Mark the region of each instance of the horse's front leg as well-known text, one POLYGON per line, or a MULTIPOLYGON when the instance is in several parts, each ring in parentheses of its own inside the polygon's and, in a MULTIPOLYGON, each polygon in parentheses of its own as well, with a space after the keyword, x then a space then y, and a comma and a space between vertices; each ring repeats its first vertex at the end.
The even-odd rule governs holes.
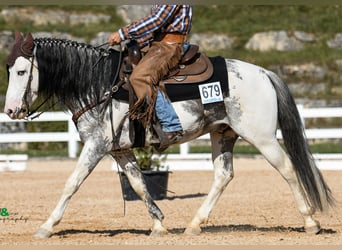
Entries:
POLYGON ((76 167, 73 172, 68 179, 65 185, 64 190, 60 199, 57 205, 45 223, 42 224, 39 229, 34 236, 40 238, 46 238, 51 236, 53 231, 53 226, 57 225, 61 220, 66 208, 68 203, 72 196, 78 189, 83 182, 92 171, 105 154, 105 149, 102 150, 100 149, 102 145, 100 145, 94 140, 88 140, 84 145, 83 149, 80 156, 76 167))
POLYGON ((232 131, 228 130, 224 134, 216 132, 211 133, 212 152, 212 156, 214 167, 214 181, 210 190, 206 198, 197 212, 195 216, 186 229, 184 234, 195 235, 200 234, 201 230, 200 225, 207 222, 210 214, 214 206, 217 202, 222 193, 228 184, 233 178, 233 159, 232 150, 235 143, 237 139, 237 135, 232 131))
POLYGON ((135 158, 134 153, 130 150, 123 153, 119 153, 113 152, 112 155, 113 157, 120 166, 126 175, 133 189, 145 204, 151 217, 153 221, 153 225, 152 229, 151 236, 159 236, 167 233, 167 230, 163 227, 162 222, 164 218, 163 214, 159 208, 155 203, 148 192, 146 186, 145 182, 135 158))

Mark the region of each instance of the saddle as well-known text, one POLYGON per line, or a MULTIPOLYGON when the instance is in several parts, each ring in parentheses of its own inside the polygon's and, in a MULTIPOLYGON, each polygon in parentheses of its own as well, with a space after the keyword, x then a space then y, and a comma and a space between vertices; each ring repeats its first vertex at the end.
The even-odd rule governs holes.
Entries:
MULTIPOLYGON (((160 81, 159 85, 172 84, 186 84, 198 82, 203 82, 209 79, 213 74, 213 66, 211 62, 208 57, 204 54, 199 52, 199 46, 197 45, 190 44, 188 49, 184 53, 179 63, 175 68, 171 69, 169 73, 160 81)), ((134 68, 138 63, 143 56, 138 45, 134 43, 127 46, 127 54, 124 58, 120 72, 121 79, 123 79, 125 75, 130 74, 134 68)))

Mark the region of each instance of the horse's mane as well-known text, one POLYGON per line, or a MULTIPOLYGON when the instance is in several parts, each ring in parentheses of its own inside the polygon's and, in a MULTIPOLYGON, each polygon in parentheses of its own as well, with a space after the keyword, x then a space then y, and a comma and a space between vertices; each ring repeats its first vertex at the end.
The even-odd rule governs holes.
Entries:
POLYGON ((39 93, 46 97, 52 97, 58 101, 63 106, 75 107, 99 101, 103 97, 104 92, 108 91, 113 83, 114 78, 119 62, 119 52, 112 50, 106 50, 102 48, 97 48, 87 44, 67 40, 46 38, 39 38, 34 40, 39 71, 39 93))

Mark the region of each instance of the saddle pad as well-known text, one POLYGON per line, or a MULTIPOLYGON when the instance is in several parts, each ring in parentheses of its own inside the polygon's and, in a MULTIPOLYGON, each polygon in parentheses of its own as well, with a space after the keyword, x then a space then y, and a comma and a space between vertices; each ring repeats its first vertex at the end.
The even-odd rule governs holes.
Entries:
POLYGON ((165 84, 165 88, 167 93, 169 97, 172 102, 179 101, 194 99, 200 99, 200 94, 199 90, 198 85, 205 83, 220 82, 222 92, 224 96, 228 96, 228 80, 227 69, 224 57, 216 56, 218 57, 209 57, 209 58, 213 65, 214 71, 212 77, 204 82, 185 84, 180 83, 178 84, 165 84))
MULTIPOLYGON (((177 84, 165 84, 165 88, 168 95, 171 101, 171 102, 188 100, 195 99, 200 99, 200 94, 199 90, 198 85, 205 83, 220 82, 222 92, 224 96, 228 96, 228 78, 226 65, 224 57, 216 56, 218 57, 209 57, 209 58, 213 65, 214 71, 212 77, 204 82, 194 83, 188 84, 190 83, 184 84, 181 83, 177 84)), ((113 98, 120 100, 128 101, 128 91, 121 87, 120 87, 118 91, 113 94, 113 98)))

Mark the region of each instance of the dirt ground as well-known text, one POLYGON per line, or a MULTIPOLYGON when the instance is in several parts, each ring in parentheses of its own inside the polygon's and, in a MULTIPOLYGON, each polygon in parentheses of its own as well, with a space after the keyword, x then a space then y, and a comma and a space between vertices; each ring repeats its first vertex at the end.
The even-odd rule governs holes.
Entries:
MULTIPOLYGON (((199 236, 188 236, 183 234, 186 226, 190 221, 209 190, 213 177, 212 171, 176 171, 171 174, 168 188, 171 192, 165 200, 156 202, 165 214, 164 226, 169 230, 168 235, 161 237, 149 237, 152 222, 142 202, 138 201, 123 202, 118 174, 111 170, 111 160, 104 159, 72 198, 60 224, 55 227, 53 237, 46 239, 36 239, 31 236, 47 218, 59 199, 66 180, 75 165, 75 161, 59 159, 29 160, 27 170, 23 172, 0 172, 0 208, 6 208, 9 216, 0 216, 0 245, 173 245, 338 245, 342 245, 342 209, 340 203, 327 214, 318 214, 314 217, 319 220, 323 229, 320 235, 314 235, 303 232, 303 222, 296 208, 292 194, 287 184, 273 168, 264 159, 238 158, 234 160, 235 168, 235 177, 228 186, 212 213, 208 223, 202 227, 204 232, 199 236)), ((342 201, 342 171, 323 171, 324 176, 338 201, 342 201)))

